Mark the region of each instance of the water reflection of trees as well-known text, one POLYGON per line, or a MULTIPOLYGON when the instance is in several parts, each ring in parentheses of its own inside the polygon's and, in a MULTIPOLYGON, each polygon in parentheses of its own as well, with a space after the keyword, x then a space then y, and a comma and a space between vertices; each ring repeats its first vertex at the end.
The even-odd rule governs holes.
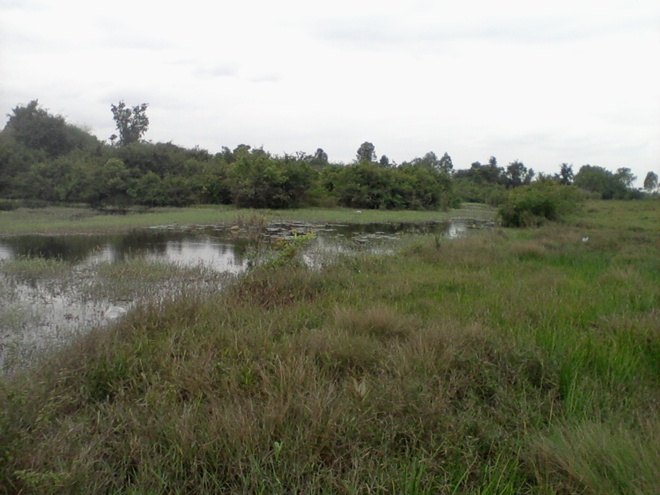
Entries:
POLYGON ((66 261, 80 261, 86 259, 93 252, 99 249, 108 242, 107 238, 102 238, 98 236, 61 236, 30 235, 26 236, 20 236, 3 239, 2 243, 16 258, 25 257, 31 258, 60 259, 66 261))
POLYGON ((123 253, 142 253, 146 252, 162 254, 166 252, 168 242, 174 241, 178 238, 184 237, 182 233, 157 230, 134 230, 122 236, 115 247, 123 253))
MULTIPOLYGON (((59 236, 31 235, 0 239, 0 246, 14 257, 37 257, 77 262, 87 260, 117 263, 141 256, 167 258, 169 253, 175 253, 186 261, 194 262, 201 249, 207 254, 216 253, 220 265, 245 266, 249 258, 259 251, 269 249, 268 240, 264 238, 243 238, 220 232, 191 233, 166 230, 148 230, 142 229, 119 235, 63 235, 59 236)), ((348 238, 359 235, 382 233, 388 235, 406 233, 432 233, 452 235, 450 221, 420 224, 402 223, 347 225, 333 225, 329 232, 318 233, 329 238, 336 236, 348 238)))

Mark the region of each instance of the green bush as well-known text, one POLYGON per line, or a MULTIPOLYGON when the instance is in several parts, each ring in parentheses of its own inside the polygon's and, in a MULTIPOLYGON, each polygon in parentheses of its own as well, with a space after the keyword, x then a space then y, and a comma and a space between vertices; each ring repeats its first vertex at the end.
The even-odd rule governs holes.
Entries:
POLYGON ((10 211, 15 209, 19 206, 16 202, 9 200, 4 200, 0 199, 0 211, 10 211))
POLYGON ((504 202, 499 206, 498 214, 504 227, 523 227, 538 226, 549 220, 552 221, 560 219, 563 215, 574 212, 581 197, 578 190, 571 186, 564 186, 551 181, 544 181, 510 190, 504 202))

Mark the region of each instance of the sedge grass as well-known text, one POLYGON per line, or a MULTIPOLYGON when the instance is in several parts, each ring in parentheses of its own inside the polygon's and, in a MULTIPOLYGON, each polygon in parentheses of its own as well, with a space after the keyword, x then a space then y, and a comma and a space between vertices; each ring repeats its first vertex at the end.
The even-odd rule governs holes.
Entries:
POLYGON ((532 231, 487 233, 445 244, 429 238, 410 243, 399 255, 341 257, 315 271, 295 262, 264 265, 224 290, 202 295, 188 293, 166 303, 140 306, 117 326, 82 337, 39 368, 0 383, 0 485, 9 493, 433 493, 652 494, 657 487, 658 387, 660 286, 656 269, 658 230, 629 231, 625 224, 602 231, 597 218, 532 231), (584 222, 590 222, 589 243, 582 243, 584 222), (634 257, 629 246, 632 236, 638 241, 634 257))

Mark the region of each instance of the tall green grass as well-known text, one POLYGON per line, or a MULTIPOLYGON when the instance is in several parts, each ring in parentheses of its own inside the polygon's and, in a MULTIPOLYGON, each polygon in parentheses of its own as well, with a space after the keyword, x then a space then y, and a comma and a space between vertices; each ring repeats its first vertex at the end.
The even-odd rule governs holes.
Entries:
MULTIPOLYGON (((657 269, 659 230, 628 231, 626 225, 599 227, 598 210, 568 224, 529 231, 500 231, 447 242, 422 237, 394 256, 350 256, 315 271, 295 262, 265 264, 223 290, 204 295, 188 293, 169 303, 139 307, 117 326, 83 337, 40 368, 0 382, 0 484, 6 493, 435 493, 652 494, 659 487, 657 402, 660 355, 660 273, 657 269), (581 242, 588 222, 589 242, 581 242)), ((619 202, 615 215, 623 219, 640 213, 619 202)))

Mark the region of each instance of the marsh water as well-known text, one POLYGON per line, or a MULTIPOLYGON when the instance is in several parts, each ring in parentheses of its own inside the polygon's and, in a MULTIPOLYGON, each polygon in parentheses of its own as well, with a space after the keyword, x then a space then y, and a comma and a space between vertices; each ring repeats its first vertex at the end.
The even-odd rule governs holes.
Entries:
POLYGON ((268 255, 274 245, 307 233, 314 233, 304 245, 303 258, 308 265, 316 266, 338 254, 350 254, 356 252, 394 252, 406 234, 429 234, 450 238, 466 235, 469 229, 484 226, 469 220, 442 223, 408 224, 316 225, 297 223, 273 224, 255 231, 238 227, 188 226, 161 226, 114 235, 32 235, 0 238, 0 373, 19 369, 33 361, 42 351, 56 347, 81 332, 110 323, 138 304, 165 298, 184 292, 220 290, 223 286, 268 255))

